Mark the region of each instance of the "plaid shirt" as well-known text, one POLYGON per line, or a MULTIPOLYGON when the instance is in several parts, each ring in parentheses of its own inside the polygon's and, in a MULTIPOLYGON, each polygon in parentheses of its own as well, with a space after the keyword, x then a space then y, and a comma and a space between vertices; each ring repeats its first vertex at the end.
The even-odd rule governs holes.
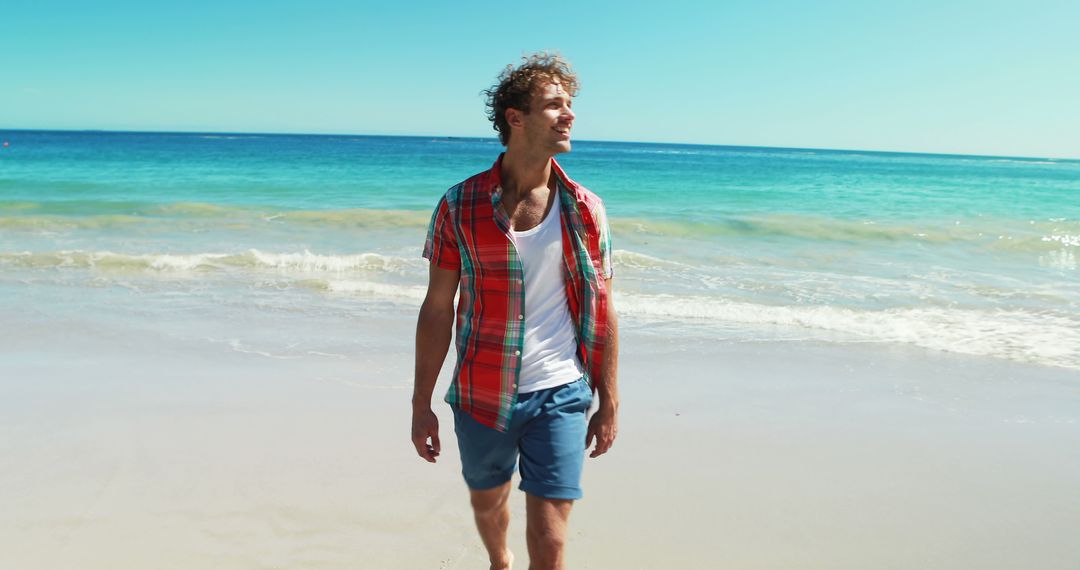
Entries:
MULTIPOLYGON (((429 226, 423 256, 442 269, 460 270, 459 293, 456 316, 457 363, 446 401, 470 414, 480 423, 504 432, 509 422, 512 406, 516 402, 524 334, 524 273, 511 237, 510 218, 498 206, 503 192, 500 183, 501 155, 492 168, 449 189, 439 202, 429 226)), ((567 301, 578 343, 577 354, 590 379, 599 377, 607 338, 607 292, 604 279, 612 277, 610 233, 603 204, 595 194, 568 178, 556 162, 552 160, 561 208, 561 221, 567 301)))

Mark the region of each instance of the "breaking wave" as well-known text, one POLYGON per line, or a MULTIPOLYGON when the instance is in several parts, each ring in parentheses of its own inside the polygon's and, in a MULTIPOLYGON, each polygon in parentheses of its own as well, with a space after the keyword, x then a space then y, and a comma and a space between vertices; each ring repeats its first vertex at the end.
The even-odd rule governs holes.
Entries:
POLYGON ((749 325, 784 326, 846 334, 853 340, 904 343, 932 349, 962 354, 998 357, 1080 370, 1080 316, 1069 317, 1044 311, 967 309, 955 308, 897 308, 878 310, 849 308, 826 305, 797 305, 777 306, 731 301, 706 296, 693 296, 616 294, 615 302, 620 313, 664 321, 673 320, 749 325))
POLYGON ((424 267, 425 261, 372 253, 333 255, 316 254, 306 250, 298 253, 270 253, 252 249, 241 253, 145 254, 129 254, 106 251, 85 251, 79 250, 33 253, 29 252, 13 253, 0 253, 0 263, 18 267, 41 268, 57 267, 68 268, 91 268, 109 270, 149 270, 162 272, 223 270, 232 268, 239 269, 275 270, 287 273, 343 272, 358 271, 397 273, 424 267))

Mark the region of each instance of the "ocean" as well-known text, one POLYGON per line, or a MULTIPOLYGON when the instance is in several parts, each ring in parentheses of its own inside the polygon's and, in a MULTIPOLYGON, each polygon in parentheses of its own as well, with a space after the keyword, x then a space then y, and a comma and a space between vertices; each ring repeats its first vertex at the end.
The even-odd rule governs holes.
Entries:
MULTIPOLYGON (((559 161, 571 176, 604 198, 613 229, 616 305, 622 325, 677 341, 684 335, 724 342, 801 341, 892 344, 1080 370, 1080 161, 824 150, 579 141, 559 161)), ((0 131, 0 253, 0 330, 9 358, 49 358, 49 347, 87 339, 123 344, 149 335, 175 347, 245 352, 269 358, 352 359, 363 351, 355 332, 367 319, 414 317, 426 284, 427 264, 420 256, 430 212, 446 188, 489 167, 502 149, 495 139, 465 138, 102 132, 0 131)), ((412 368, 395 373, 405 381, 412 368)))

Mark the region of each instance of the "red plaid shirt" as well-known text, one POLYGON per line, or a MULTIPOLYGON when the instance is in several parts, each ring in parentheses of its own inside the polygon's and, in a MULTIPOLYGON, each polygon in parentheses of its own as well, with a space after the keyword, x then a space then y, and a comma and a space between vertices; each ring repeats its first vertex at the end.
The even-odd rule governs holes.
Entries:
MULTIPOLYGON (((512 240, 509 218, 498 206, 503 192, 500 185, 501 155, 490 170, 480 173, 449 189, 439 202, 429 226, 423 256, 442 269, 460 270, 459 293, 456 315, 457 363, 445 401, 466 411, 479 422, 504 432, 509 422, 512 406, 516 400, 524 333, 524 273, 512 240)), ((607 292, 604 279, 612 277, 610 233, 603 204, 595 194, 568 178, 553 158, 551 167, 556 175, 558 198, 561 202, 561 219, 566 296, 578 343, 577 353, 589 379, 599 378, 607 337, 607 292)))

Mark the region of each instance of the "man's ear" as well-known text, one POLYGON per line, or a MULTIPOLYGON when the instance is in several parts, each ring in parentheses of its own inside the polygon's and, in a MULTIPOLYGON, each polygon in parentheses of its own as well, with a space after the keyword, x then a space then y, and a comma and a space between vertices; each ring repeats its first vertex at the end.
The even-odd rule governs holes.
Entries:
POLYGON ((520 110, 512 108, 508 108, 505 112, 505 118, 508 124, 512 127, 523 127, 523 112, 520 110))

